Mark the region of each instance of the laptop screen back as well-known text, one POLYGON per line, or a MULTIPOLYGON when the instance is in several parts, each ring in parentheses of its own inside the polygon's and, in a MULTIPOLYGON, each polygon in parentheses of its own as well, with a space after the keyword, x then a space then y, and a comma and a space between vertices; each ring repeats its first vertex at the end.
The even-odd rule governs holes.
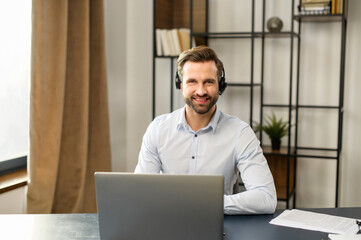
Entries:
POLYGON ((182 240, 186 239, 188 240, 197 239, 218 240, 222 239, 223 229, 223 194, 224 180, 223 176, 207 175, 176 175, 154 174, 110 173, 105 173, 97 172, 95 176, 97 202, 100 234, 102 240, 119 239, 133 239, 182 240))

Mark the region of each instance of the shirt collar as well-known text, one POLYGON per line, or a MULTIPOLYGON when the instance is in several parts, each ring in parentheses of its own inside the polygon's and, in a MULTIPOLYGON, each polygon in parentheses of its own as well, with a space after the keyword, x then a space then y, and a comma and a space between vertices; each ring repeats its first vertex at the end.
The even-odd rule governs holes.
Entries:
MULTIPOLYGON (((182 130, 180 129, 188 130, 192 131, 186 120, 185 115, 186 107, 184 107, 180 112, 177 123, 177 130, 182 130)), ((212 133, 214 133, 216 128, 219 121, 220 115, 220 111, 216 106, 216 110, 210 121, 208 125, 199 131, 204 130, 211 129, 212 133)))

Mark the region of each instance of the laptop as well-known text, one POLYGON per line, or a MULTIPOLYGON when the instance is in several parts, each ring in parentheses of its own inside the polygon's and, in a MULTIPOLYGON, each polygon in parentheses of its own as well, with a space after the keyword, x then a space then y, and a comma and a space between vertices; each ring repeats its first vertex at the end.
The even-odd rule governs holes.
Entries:
POLYGON ((95 172, 96 193, 100 236, 102 240, 124 239, 129 240, 186 240, 200 239, 215 240, 223 240, 223 199, 224 177, 216 175, 179 175, 157 174, 142 174, 107 172, 95 172))

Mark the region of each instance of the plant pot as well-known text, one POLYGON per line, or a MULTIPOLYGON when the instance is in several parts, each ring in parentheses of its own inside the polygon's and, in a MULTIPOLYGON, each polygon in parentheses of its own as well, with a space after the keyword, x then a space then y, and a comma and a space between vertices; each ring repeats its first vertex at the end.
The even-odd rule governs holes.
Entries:
POLYGON ((271 144, 272 148, 272 150, 280 150, 281 142, 281 140, 279 139, 273 139, 271 142, 272 146, 271 144))

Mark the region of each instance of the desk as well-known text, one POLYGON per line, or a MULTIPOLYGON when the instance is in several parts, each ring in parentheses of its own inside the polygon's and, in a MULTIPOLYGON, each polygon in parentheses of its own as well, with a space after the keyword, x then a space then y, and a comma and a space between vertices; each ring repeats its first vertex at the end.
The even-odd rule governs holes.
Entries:
MULTIPOLYGON (((224 223, 224 230, 226 233, 226 240, 242 239, 251 240, 265 239, 270 240, 310 240, 328 240, 328 233, 298 229, 273 225, 268 223, 274 218, 284 211, 277 210, 275 214, 269 215, 232 216, 225 216, 224 223)), ((352 218, 361 218, 361 208, 322 208, 320 209, 304 209, 304 210, 333 215, 352 218)))
MULTIPOLYGON (((50 239, 65 240, 69 239, 84 240, 99 240, 99 232, 97 214, 67 214, 21 215, 13 214, 15 215, 0 215, 0 238, 3 239, 46 240, 50 239)), ((269 224, 270 220, 279 215, 283 211, 279 210, 274 214, 268 215, 254 215, 232 216, 225 216, 224 221, 224 229, 226 233, 226 240, 234 240, 238 239, 253 240, 263 239, 272 240, 290 240, 305 239, 310 240, 315 239, 319 240, 323 239, 326 240, 328 235, 327 233, 277 226, 269 224)), ((322 209, 307 209, 315 212, 354 218, 361 218, 361 208, 326 208, 322 209)))

